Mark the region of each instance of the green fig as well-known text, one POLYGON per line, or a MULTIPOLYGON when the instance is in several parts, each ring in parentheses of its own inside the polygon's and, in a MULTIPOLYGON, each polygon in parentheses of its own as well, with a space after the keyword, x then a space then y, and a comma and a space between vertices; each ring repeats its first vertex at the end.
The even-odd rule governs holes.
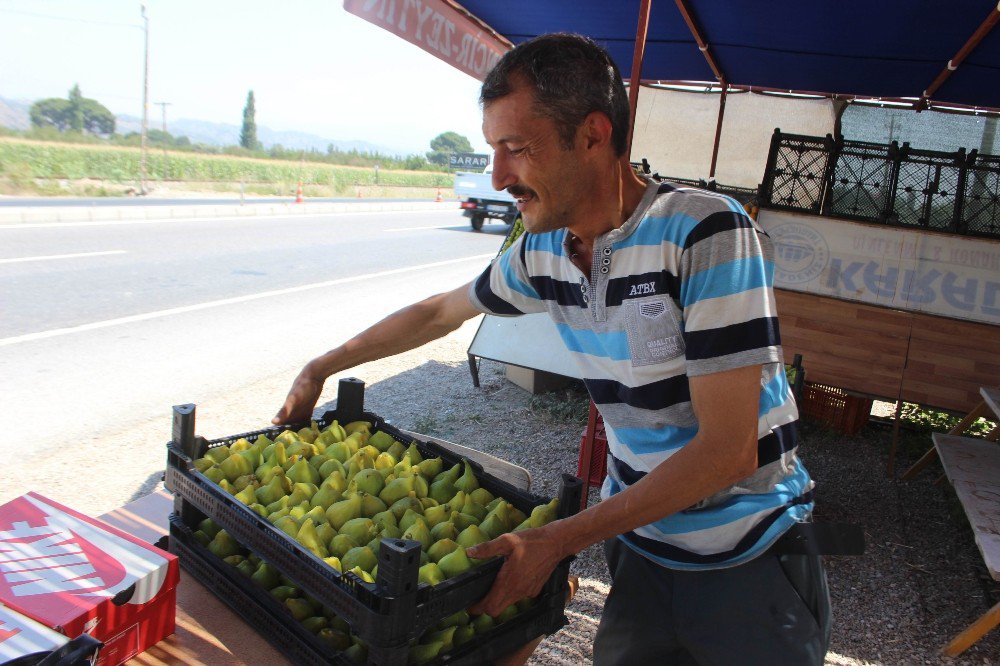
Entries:
POLYGON ((343 571, 341 560, 336 556, 330 556, 324 558, 324 562, 339 572, 343 571))
POLYGON ((231 455, 220 463, 219 465, 226 479, 231 483, 241 476, 253 473, 254 468, 245 457, 238 453, 231 455))
POLYGON ((317 524, 316 530, 317 536, 322 543, 329 544, 337 534, 336 530, 326 521, 324 516, 323 522, 317 524))
POLYGON ((443 574, 448 578, 453 578, 471 569, 472 563, 467 556, 464 548, 459 547, 441 558, 437 563, 443 574))
POLYGON ((225 445, 221 445, 221 446, 210 448, 206 451, 205 456, 213 460, 217 465, 228 458, 231 454, 229 447, 225 445))
POLYGON ((281 432, 274 440, 276 443, 281 442, 287 446, 301 440, 298 435, 294 430, 289 429, 281 432))
POLYGON ((347 434, 344 429, 336 419, 327 426, 323 432, 329 435, 336 442, 342 441, 346 438, 347 434))
POLYGON ((439 457, 435 458, 428 458, 416 463, 419 470, 419 474, 429 481, 433 480, 442 471, 444 462, 442 458, 439 457))
POLYGON ((208 545, 208 550, 218 557, 223 558, 233 555, 239 554, 241 547, 226 530, 220 530, 208 545))
POLYGON ((359 449, 359 454, 364 454, 368 458, 372 460, 373 468, 374 466, 374 462, 380 454, 380 450, 370 445, 365 445, 359 449))
POLYGON ((297 587, 289 585, 280 585, 270 589, 270 594, 278 600, 283 602, 289 599, 297 597, 300 592, 297 587))
POLYGON ((480 487, 479 482, 474 473, 471 464, 467 459, 463 459, 464 467, 464 473, 459 479, 454 482, 455 487, 459 490, 463 491, 468 494, 480 487))
POLYGON ((303 520, 312 520, 317 526, 322 524, 324 525, 328 525, 325 515, 325 509, 319 505, 308 510, 303 517, 303 520))
POLYGON ((383 431, 376 431, 369 439, 368 444, 375 447, 381 452, 386 451, 396 440, 389 434, 383 431))
POLYGON ((433 641, 435 642, 414 645, 409 648, 408 659, 409 664, 421 665, 429 662, 435 659, 440 653, 444 645, 442 641, 433 641))
POLYGON ((436 631, 430 632, 421 637, 421 642, 429 643, 442 642, 443 644, 441 651, 446 651, 451 650, 454 644, 453 639, 457 626, 451 626, 436 631))
POLYGON ((251 504, 255 503, 256 499, 253 486, 251 485, 246 485, 242 491, 237 492, 234 497, 242 503, 249 506, 251 504))
POLYGON ((485 533, 476 525, 471 525, 461 532, 455 540, 461 548, 470 548, 479 544, 489 541, 490 537, 485 533))
MULTIPOLYGON (((429 495, 429 485, 427 480, 423 476, 416 472, 413 477, 414 492, 418 498, 427 498, 429 495)), ((417 466, 411 469, 418 470, 417 466)))
POLYGON ((233 485, 225 478, 223 478, 217 483, 221 488, 231 495, 235 495, 237 491, 233 485))
POLYGON ((206 456, 201 458, 196 459, 193 464, 194 464, 196 470, 203 473, 209 468, 217 463, 211 458, 206 456))
POLYGON ((326 450, 326 454, 343 464, 346 464, 349 458, 353 455, 348 444, 343 441, 332 443, 326 450))
POLYGON ((418 571, 418 582, 433 586, 439 584, 445 580, 444 574, 436 563, 432 562, 420 567, 418 571))
POLYGON ((447 503, 455 496, 458 491, 452 482, 446 479, 437 480, 430 484, 428 492, 428 496, 441 504, 447 503))
POLYGON ((330 542, 328 550, 330 555, 338 557, 342 560, 346 553, 360 545, 351 537, 347 535, 337 534, 330 542))
POLYGON ((198 523, 197 528, 202 531, 211 538, 214 538, 222 528, 210 518, 206 518, 198 523))
POLYGON ((556 519, 558 507, 558 498, 554 498, 548 504, 537 506, 533 509, 529 517, 530 526, 534 528, 541 527, 556 519))
POLYGON ((360 517, 348 521, 339 528, 339 534, 345 534, 353 538, 359 544, 365 544, 377 535, 377 529, 373 521, 369 518, 360 517))
POLYGON ((402 537, 404 539, 412 540, 420 542, 423 550, 425 551, 430 547, 432 540, 430 533, 422 519, 418 520, 403 532, 402 537))
POLYGON ((431 498, 427 497, 420 497, 419 501, 422 506, 424 511, 429 508, 440 506, 440 504, 435 500, 431 498))
POLYGON ((266 505, 266 509, 269 515, 286 509, 290 509, 293 505, 290 500, 290 496, 286 495, 280 498, 276 502, 266 505))
POLYGON ((257 488, 254 492, 255 497, 258 502, 265 505, 269 505, 281 499, 285 494, 281 479, 278 475, 274 475, 268 483, 257 488))
POLYGON ((412 465, 419 465, 424 459, 419 450, 416 443, 412 443, 407 449, 405 455, 409 457, 412 465))
POLYGON ((266 589, 270 589, 277 586, 279 582, 278 572, 268 562, 261 562, 254 572, 250 577, 255 583, 266 589))
POLYGON ((351 646, 351 640, 349 635, 331 628, 328 627, 318 630, 317 637, 330 647, 333 650, 339 652, 345 650, 351 646))
POLYGON ((391 506, 396 502, 409 495, 413 491, 413 477, 407 477, 405 478, 395 479, 387 484, 378 495, 379 499, 386 503, 387 506, 391 506))
POLYGON ((284 601, 286 607, 290 611, 297 621, 302 621, 311 616, 312 610, 311 606, 306 600, 299 598, 289 598, 284 601))
POLYGON ((369 421, 358 420, 346 424, 342 427, 348 436, 354 435, 356 433, 361 432, 368 436, 371 434, 372 425, 369 421))
POLYGON ((377 514, 389 509, 384 502, 376 496, 361 492, 362 504, 361 514, 365 517, 372 517, 377 514))
POLYGON ((453 513, 451 520, 460 531, 465 529, 470 526, 479 524, 478 519, 474 516, 461 512, 457 513, 453 513))
POLYGON ((497 500, 486 488, 479 487, 471 492, 469 494, 473 501, 482 506, 486 507, 491 511, 494 507, 489 505, 497 500))
POLYGON ((249 505, 250 509, 252 510, 260 516, 266 518, 268 514, 266 508, 261 504, 256 502, 249 505))
POLYGON ((374 568, 378 561, 374 551, 370 548, 366 546, 360 546, 351 549, 341 557, 342 566, 347 570, 353 569, 354 567, 358 567, 367 572, 374 568))
POLYGON ((380 539, 397 539, 402 538, 402 530, 398 526, 392 525, 387 525, 380 530, 379 535, 380 539))
POLYGON ((328 623, 327 618, 319 616, 313 616, 301 621, 302 624, 305 629, 310 632, 316 634, 327 627, 328 623))
POLYGON ((319 471, 322 478, 327 479, 334 473, 339 473, 340 477, 344 479, 344 487, 346 488, 347 480, 346 482, 347 471, 342 462, 334 458, 329 458, 319 467, 319 471))
POLYGON ((328 509, 334 503, 343 499, 343 494, 342 490, 338 489, 336 483, 330 483, 329 477, 320 487, 318 491, 310 498, 310 504, 314 507, 318 507, 324 510, 328 509))
POLYGON ((290 515, 286 515, 274 522, 274 526, 286 534, 293 539, 297 536, 300 526, 297 520, 290 515))
POLYGON ((447 506, 453 511, 461 512, 466 500, 466 493, 463 491, 457 490, 451 499, 447 502, 447 506))
POLYGON ((422 514, 423 512, 423 507, 420 501, 413 495, 407 495, 389 506, 389 510, 394 514, 398 522, 405 513, 407 509, 411 509, 416 512, 422 514))
POLYGON ((483 634, 491 630, 495 625, 494 619, 490 616, 484 613, 473 618, 471 623, 474 628, 477 635, 483 634))
POLYGON ((524 513, 511 504, 509 504, 508 515, 508 525, 515 526, 525 521, 527 517, 524 513))
POLYGON ((377 497, 386 485, 379 471, 373 468, 366 468, 358 471, 351 480, 349 487, 354 486, 357 492, 363 492, 377 497))
POLYGON ((502 624, 514 618, 518 614, 518 610, 516 604, 512 604, 505 609, 495 618, 496 624, 502 624))
MULTIPOLYGON (((478 528, 491 539, 493 539, 507 532, 508 528, 504 521, 494 512, 488 515, 480 524, 478 528)), ((466 529, 473 529, 471 527, 466 529)))
POLYGON ((204 471, 203 474, 212 481, 218 484, 225 480, 225 475, 220 466, 216 464, 204 471))
POLYGON ((385 452, 389 455, 396 461, 401 460, 404 456, 407 448, 400 442, 394 441, 385 452))
POLYGON ((464 625, 460 625, 456 627, 453 637, 453 642, 456 647, 458 647, 470 641, 475 637, 476 631, 474 626, 470 623, 464 625))
POLYGON ((318 487, 314 484, 306 482, 297 482, 293 484, 292 490, 289 496, 289 505, 298 505, 311 499, 314 494, 318 491, 318 487))
POLYGON ((319 471, 309 464, 307 458, 299 458, 291 467, 286 474, 289 479, 295 483, 320 484, 321 478, 319 471))
POLYGON ((489 513, 487 509, 472 500, 471 496, 466 495, 466 499, 460 511, 469 515, 476 517, 477 521, 481 522, 489 513))
POLYGON ((327 509, 326 514, 328 520, 333 527, 338 530, 349 520, 360 517, 362 505, 362 500, 360 496, 355 494, 333 504, 327 509))
POLYGON ((211 542, 211 538, 205 533, 201 530, 195 530, 192 535, 202 546, 206 546, 211 542))
POLYGON ((445 521, 450 517, 451 513, 447 506, 442 505, 425 508, 423 515, 424 520, 428 527, 432 528, 438 524, 445 521))
POLYGON ((366 647, 361 643, 355 643, 341 653, 342 656, 349 661, 356 664, 363 664, 367 663, 368 658, 367 656, 368 652, 366 647))
POLYGON ((433 540, 438 541, 445 539, 449 539, 453 540, 457 538, 459 531, 453 522, 448 521, 444 521, 431 528, 431 535, 433 540))
POLYGON ((445 538, 436 541, 428 548, 427 553, 430 560, 436 563, 444 556, 452 552, 456 549, 460 547, 455 541, 449 538, 445 538))
POLYGON ((372 519, 380 531, 390 525, 394 527, 398 527, 398 522, 394 514, 390 510, 385 510, 374 515, 372 519))
POLYGON ((246 561, 244 556, 239 554, 231 555, 222 559, 225 563, 235 567, 240 564, 246 561))
POLYGON ((404 531, 407 529, 417 521, 425 522, 424 523, 426 527, 426 522, 423 517, 423 514, 417 512, 412 509, 408 508, 398 522, 398 526, 404 531))
MULTIPOLYGON (((308 459, 309 464, 313 467, 319 472, 323 465, 324 464, 333 459, 325 453, 321 453, 316 455, 315 455, 308 459)), ((321 478, 326 478, 321 474, 323 473, 319 473, 321 478)))
POLYGON ((455 627, 467 625, 471 622, 471 617, 466 610, 462 609, 440 621, 435 628, 438 630, 450 627, 455 627))

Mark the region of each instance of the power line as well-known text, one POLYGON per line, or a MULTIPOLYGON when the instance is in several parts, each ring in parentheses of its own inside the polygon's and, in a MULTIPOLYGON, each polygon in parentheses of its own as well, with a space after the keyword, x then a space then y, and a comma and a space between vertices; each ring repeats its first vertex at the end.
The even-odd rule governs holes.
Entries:
POLYGON ((12 14, 54 20, 78 23, 84 23, 98 25, 118 27, 139 28, 143 27, 137 24, 121 23, 69 17, 42 14, 5 9, 0 8, 0 13, 12 14))

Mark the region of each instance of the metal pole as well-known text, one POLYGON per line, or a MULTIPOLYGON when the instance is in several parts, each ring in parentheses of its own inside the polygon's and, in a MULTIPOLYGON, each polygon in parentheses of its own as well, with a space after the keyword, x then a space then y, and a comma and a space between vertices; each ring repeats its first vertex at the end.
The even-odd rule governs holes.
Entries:
POLYGON ((167 176, 168 156, 167 147, 167 130, 166 107, 172 103, 169 102, 156 102, 154 103, 161 106, 162 116, 163 147, 164 161, 163 180, 166 180, 167 176))
POLYGON ((709 176, 713 180, 715 176, 724 116, 726 104, 728 85, 726 81, 721 81, 722 88, 720 97, 716 131, 714 141, 709 176))
POLYGON ((144 25, 144 64, 143 87, 143 106, 141 132, 140 184, 140 193, 144 195, 147 193, 146 185, 147 175, 147 140, 148 110, 149 106, 148 99, 149 31, 149 23, 145 4, 141 4, 141 13, 144 25))
POLYGON ((627 149, 623 159, 626 167, 630 159, 635 120, 641 77, 641 71, 645 50, 651 4, 651 0, 642 0, 639 12, 629 89, 630 122, 627 149))

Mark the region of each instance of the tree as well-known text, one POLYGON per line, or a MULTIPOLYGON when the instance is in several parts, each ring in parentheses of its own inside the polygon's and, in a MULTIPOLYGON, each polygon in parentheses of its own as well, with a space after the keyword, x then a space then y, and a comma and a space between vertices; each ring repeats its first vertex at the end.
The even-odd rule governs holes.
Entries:
POLYGON ((61 132, 68 131, 87 132, 97 135, 112 135, 115 130, 115 117, 108 109, 95 100, 83 97, 78 85, 74 85, 73 89, 69 92, 68 99, 48 98, 35 102, 29 111, 32 125, 36 127, 53 127, 61 132))
POLYGON ((66 131, 69 125, 69 101, 61 98, 49 98, 33 102, 29 112, 32 125, 36 127, 53 127, 61 132, 66 131))
POLYGON ((243 111, 243 121, 240 136, 240 145, 245 148, 251 150, 256 150, 260 147, 257 138, 257 133, 255 119, 255 103, 254 94, 251 89, 248 94, 246 104, 243 111))
POLYGON ((449 155, 453 153, 468 152, 473 152, 472 146, 468 139, 464 136, 452 131, 442 133, 430 141, 431 152, 427 152, 427 158, 429 162, 443 166, 447 166, 449 161, 449 155))

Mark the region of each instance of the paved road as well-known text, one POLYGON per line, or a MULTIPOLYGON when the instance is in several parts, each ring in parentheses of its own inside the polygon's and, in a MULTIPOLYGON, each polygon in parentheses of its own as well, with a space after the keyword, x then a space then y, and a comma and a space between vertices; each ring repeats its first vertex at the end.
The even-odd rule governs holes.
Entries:
MULTIPOLYGON (((37 207, 96 206, 103 207, 126 206, 171 206, 210 205, 234 205, 241 201, 237 198, 163 198, 141 197, 94 197, 88 198, 66 197, 0 197, 0 207, 37 207)), ((293 203, 296 197, 247 197, 243 203, 247 205, 260 204, 293 203)), ((339 198, 307 197, 309 203, 327 203, 356 202, 357 198, 339 198)), ((428 199, 397 198, 399 199, 379 199, 385 202, 405 202, 428 201, 428 199)))
MULTIPOLYGON (((169 433, 169 406, 189 402, 245 410, 226 421, 225 429, 263 427, 280 403, 295 372, 305 361, 410 302, 473 279, 498 249, 508 227, 491 224, 484 233, 474 233, 457 211, 380 213, 129 224, 0 226, 0 433, 0 453, 7 463, 0 467, 0 501, 31 487, 33 461, 57 457, 68 478, 106 462, 101 450, 116 464, 134 463, 140 469, 162 469, 163 444, 169 433)), ((113 507, 81 499, 80 507, 107 510, 113 507)), ((236 430, 206 431, 218 437, 236 430)))

